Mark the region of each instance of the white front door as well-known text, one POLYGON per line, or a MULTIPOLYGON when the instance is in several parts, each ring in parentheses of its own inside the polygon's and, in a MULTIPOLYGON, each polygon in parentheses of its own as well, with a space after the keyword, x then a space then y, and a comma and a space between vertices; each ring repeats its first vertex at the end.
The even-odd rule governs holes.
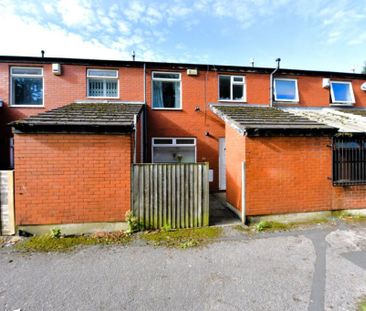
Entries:
POLYGON ((219 138, 219 190, 226 190, 226 149, 225 138, 219 138))

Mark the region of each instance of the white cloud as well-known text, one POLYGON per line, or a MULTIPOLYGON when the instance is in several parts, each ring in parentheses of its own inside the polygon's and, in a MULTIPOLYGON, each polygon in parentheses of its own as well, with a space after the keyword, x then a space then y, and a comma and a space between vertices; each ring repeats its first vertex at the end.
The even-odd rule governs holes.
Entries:
POLYGON ((128 8, 124 10, 124 13, 127 18, 128 19, 133 22, 138 22, 142 15, 145 10, 145 5, 140 2, 136 1, 131 1, 128 8))
POLYGON ((63 21, 66 26, 87 26, 96 21, 93 17, 94 14, 89 1, 79 0, 59 0, 57 5, 57 9, 63 21))
POLYGON ((271 26, 282 22, 281 18, 285 16, 294 20, 301 19, 317 29, 316 38, 325 44, 332 45, 340 44, 359 45, 366 42, 366 34, 362 30, 366 21, 366 8, 361 1, 333 0, 177 0, 166 1, 156 0, 112 1, 108 2, 97 0, 28 0, 27 2, 18 0, 0 0, 0 28, 12 30, 2 33, 2 40, 10 44, 0 46, 0 54, 28 54, 39 55, 41 49, 45 49, 48 56, 68 56, 73 57, 130 59, 131 50, 136 50, 137 59, 173 61, 182 60, 204 62, 209 57, 202 51, 192 51, 192 38, 195 34, 195 29, 204 29, 208 20, 221 25, 217 29, 217 35, 227 37, 239 28, 245 36, 245 29, 265 22, 271 32, 271 26), (188 42, 176 35, 185 30, 188 42))

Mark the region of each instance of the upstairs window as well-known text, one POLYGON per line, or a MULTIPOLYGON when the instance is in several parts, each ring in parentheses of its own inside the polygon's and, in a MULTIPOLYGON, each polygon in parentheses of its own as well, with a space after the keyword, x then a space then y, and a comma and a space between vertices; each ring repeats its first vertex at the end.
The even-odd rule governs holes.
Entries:
POLYGON ((333 185, 340 185, 345 186, 347 185, 366 184, 366 138, 334 138, 333 143, 333 185))
POLYGON ((181 77, 180 73, 164 72, 152 72, 152 107, 156 109, 181 109, 181 77))
POLYGON ((246 96, 245 91, 245 77, 241 76, 232 76, 220 75, 219 78, 219 100, 222 101, 239 101, 241 102, 246 101, 245 96, 246 96))
POLYGON ((182 137, 180 138, 152 138, 152 147, 153 163, 192 163, 196 162, 196 138, 191 138, 182 137))
POLYGON ((293 79, 274 79, 274 97, 275 101, 296 102, 300 101, 299 100, 298 91, 297 80, 293 79))
POLYGON ((90 97, 114 98, 119 98, 118 89, 118 70, 90 69, 87 69, 87 96, 90 97))
POLYGON ((11 106, 24 107, 32 107, 43 106, 43 68, 19 67, 11 67, 11 106))
POLYGON ((333 104, 342 104, 351 105, 355 103, 355 100, 351 82, 330 81, 331 100, 333 104))

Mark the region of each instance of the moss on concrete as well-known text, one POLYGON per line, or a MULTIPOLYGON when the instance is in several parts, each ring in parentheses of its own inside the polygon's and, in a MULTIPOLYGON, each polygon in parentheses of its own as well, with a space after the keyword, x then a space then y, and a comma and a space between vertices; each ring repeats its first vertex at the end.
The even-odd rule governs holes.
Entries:
POLYGON ((249 233, 251 232, 251 228, 249 226, 245 226, 241 224, 237 224, 239 225, 235 225, 231 227, 233 229, 237 231, 248 233, 249 233))
POLYGON ((120 244, 124 244, 128 243, 132 238, 122 232, 115 232, 113 233, 97 233, 92 235, 70 236, 65 236, 58 238, 53 238, 50 234, 31 237, 17 244, 16 247, 18 250, 29 251, 50 252, 55 251, 64 251, 71 250, 78 246, 103 245, 120 244))
POLYGON ((300 227, 315 225, 326 223, 330 220, 329 219, 324 217, 325 218, 317 218, 305 221, 295 222, 289 222, 285 223, 274 221, 263 221, 256 224, 255 227, 256 231, 285 231, 293 229, 296 229, 300 227))
POLYGON ((153 245, 170 247, 183 248, 195 247, 201 245, 205 244, 218 238, 222 235, 223 231, 222 227, 206 227, 202 228, 187 229, 167 230, 163 230, 150 232, 146 232, 141 235, 141 238, 153 245))
POLYGON ((363 298, 359 303, 358 307, 358 311, 366 311, 366 298, 363 298))
POLYGON ((346 211, 333 211, 332 214, 333 217, 338 218, 345 221, 352 222, 359 222, 366 221, 366 215, 354 213, 350 213, 346 211))

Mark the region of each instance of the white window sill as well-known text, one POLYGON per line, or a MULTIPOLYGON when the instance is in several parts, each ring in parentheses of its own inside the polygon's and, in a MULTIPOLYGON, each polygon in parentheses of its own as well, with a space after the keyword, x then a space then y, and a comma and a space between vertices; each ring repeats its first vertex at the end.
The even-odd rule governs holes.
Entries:
POLYGON ((182 108, 156 108, 152 107, 152 110, 165 111, 181 111, 184 109, 182 108))
POLYGON ((87 96, 88 99, 115 99, 120 100, 120 99, 119 95, 118 97, 106 97, 92 96, 87 96))
POLYGON ((350 107, 354 106, 355 103, 330 103, 330 106, 350 106, 350 107))
POLYGON ((45 108, 45 106, 43 105, 9 105, 9 108, 45 108))
POLYGON ((247 103, 247 101, 243 99, 244 100, 227 100, 219 99, 219 103, 220 102, 226 103, 224 102, 231 103, 247 103))

